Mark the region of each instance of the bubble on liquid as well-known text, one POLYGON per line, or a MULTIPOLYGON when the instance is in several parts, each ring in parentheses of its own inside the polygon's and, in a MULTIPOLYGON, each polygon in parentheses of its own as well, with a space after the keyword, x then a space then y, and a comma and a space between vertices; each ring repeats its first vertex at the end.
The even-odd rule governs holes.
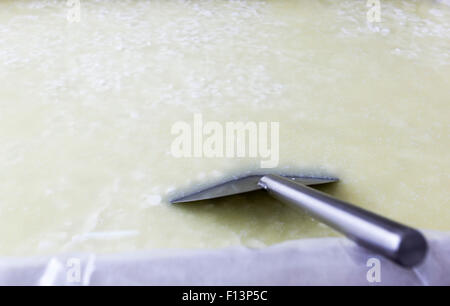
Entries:
POLYGON ((144 195, 143 198, 144 202, 143 200, 142 206, 143 208, 147 208, 152 206, 156 206, 161 204, 162 199, 161 195, 157 194, 153 194, 149 195, 144 195))

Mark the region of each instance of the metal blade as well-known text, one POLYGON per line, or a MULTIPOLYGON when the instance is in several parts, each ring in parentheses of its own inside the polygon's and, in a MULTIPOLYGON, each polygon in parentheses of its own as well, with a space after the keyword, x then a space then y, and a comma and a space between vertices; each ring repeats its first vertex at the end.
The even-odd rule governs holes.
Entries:
MULTIPOLYGON (((183 203, 211 199, 244 193, 261 189, 261 187, 257 184, 263 175, 252 175, 240 178, 239 178, 215 185, 193 193, 171 200, 171 203, 183 203)), ((336 178, 324 177, 313 177, 291 176, 284 176, 306 185, 314 185, 335 182, 339 179, 336 178)))

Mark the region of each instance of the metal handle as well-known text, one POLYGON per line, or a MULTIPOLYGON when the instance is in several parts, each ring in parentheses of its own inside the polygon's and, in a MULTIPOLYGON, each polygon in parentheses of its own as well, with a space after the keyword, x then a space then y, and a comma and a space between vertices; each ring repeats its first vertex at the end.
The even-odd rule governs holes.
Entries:
POLYGON ((268 191, 274 197, 282 201, 303 209, 309 214, 342 233, 359 244, 383 255, 406 267, 411 267, 420 263, 424 258, 427 252, 427 242, 421 233, 414 229, 403 225, 330 196, 324 193, 291 180, 277 175, 266 175, 261 178, 259 182, 260 186, 268 191))

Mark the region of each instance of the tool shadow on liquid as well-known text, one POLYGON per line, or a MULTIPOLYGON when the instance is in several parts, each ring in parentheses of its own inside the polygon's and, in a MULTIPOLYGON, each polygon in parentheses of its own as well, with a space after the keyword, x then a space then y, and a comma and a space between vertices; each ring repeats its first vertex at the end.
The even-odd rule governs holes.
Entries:
POLYGON ((182 203, 175 204, 177 209, 194 216, 208 220, 219 226, 229 228, 230 231, 237 233, 243 238, 241 242, 245 245, 245 240, 257 240, 267 245, 271 245, 282 241, 309 238, 314 238, 334 236, 340 236, 337 232, 320 224, 305 212, 298 210, 294 210, 281 202, 268 196, 264 191, 254 191, 244 194, 207 200, 192 202, 187 205, 182 203))

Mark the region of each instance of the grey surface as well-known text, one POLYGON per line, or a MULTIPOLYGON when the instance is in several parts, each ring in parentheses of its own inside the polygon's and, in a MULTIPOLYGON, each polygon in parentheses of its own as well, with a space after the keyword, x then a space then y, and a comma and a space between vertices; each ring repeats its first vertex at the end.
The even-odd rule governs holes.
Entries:
POLYGON ((427 252, 427 244, 425 239, 419 231, 371 212, 322 192, 278 175, 264 175, 259 182, 269 194, 292 207, 306 212, 311 216, 343 234, 350 239, 365 247, 391 259, 405 267, 414 267, 422 262, 427 252))
MULTIPOLYGON (((262 189, 262 187, 259 183, 260 179, 265 175, 248 175, 250 176, 239 177, 229 181, 210 186, 192 193, 189 193, 171 200, 172 204, 181 203, 186 203, 208 199, 211 199, 228 196, 262 189)), ((325 177, 315 177, 295 176, 287 175, 289 176, 282 175, 296 182, 306 185, 317 185, 335 182, 339 180, 337 178, 325 177)))
POLYGON ((450 285, 450 233, 427 232, 430 251, 424 263, 413 269, 406 269, 368 251, 343 238, 324 238, 289 241, 261 249, 253 249, 238 247, 216 250, 164 250, 112 255, 77 254, 24 259, 18 258, 0 258, 0 285, 450 285), (367 263, 370 258, 380 259, 380 268, 381 282, 368 282, 367 277, 369 269, 367 263), (73 277, 74 262, 79 262, 80 266, 78 277, 73 277))

